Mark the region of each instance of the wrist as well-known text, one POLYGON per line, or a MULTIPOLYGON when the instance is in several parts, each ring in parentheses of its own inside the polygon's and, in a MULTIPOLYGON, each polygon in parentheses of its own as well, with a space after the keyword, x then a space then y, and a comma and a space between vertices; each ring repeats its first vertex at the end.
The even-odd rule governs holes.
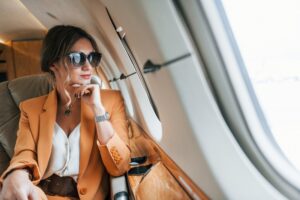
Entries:
POLYGON ((108 112, 106 112, 102 115, 95 115, 95 120, 97 123, 109 120, 110 118, 110 116, 108 112))
POLYGON ((30 168, 22 168, 20 169, 15 169, 9 172, 5 177, 5 178, 12 175, 12 176, 23 177, 23 176, 27 178, 27 176, 29 180, 33 180, 33 176, 30 168))
POLYGON ((106 112, 105 108, 101 105, 97 105, 93 106, 93 111, 95 116, 104 115, 106 112))
POLYGON ((21 169, 19 169, 25 172, 26 173, 27 173, 29 180, 32 181, 33 179, 33 174, 31 168, 27 168, 29 167, 21 169))

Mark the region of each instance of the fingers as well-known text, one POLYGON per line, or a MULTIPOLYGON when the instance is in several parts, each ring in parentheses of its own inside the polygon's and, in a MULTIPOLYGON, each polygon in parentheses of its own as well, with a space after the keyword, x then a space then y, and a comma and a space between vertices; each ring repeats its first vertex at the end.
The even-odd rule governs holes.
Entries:
POLYGON ((77 87, 76 85, 76 89, 74 95, 74 96, 79 99, 80 98, 84 96, 88 96, 92 95, 93 92, 97 86, 98 85, 92 84, 88 85, 82 86, 77 87))
POLYGON ((39 200, 39 197, 38 192, 35 186, 30 187, 32 188, 28 196, 28 199, 31 200, 39 200))
POLYGON ((73 84, 72 87, 77 88, 81 87, 81 84, 73 84))
MULTIPOLYGON (((5 178, 3 183, 3 187, 0 194, 0 200, 28 200, 29 197, 32 190, 34 186, 28 177, 28 174, 22 170, 14 170, 10 175, 5 178)), ((36 194, 32 194, 30 198, 34 197, 32 198, 35 200, 39 199, 34 196, 36 194)))
POLYGON ((15 194, 17 195, 15 196, 17 200, 28 200, 28 198, 25 191, 21 191, 15 194))
POLYGON ((74 95, 75 97, 75 98, 79 99, 83 97, 84 96, 90 96, 91 95, 93 91, 89 88, 85 88, 85 89, 77 91, 77 93, 76 91, 74 95))

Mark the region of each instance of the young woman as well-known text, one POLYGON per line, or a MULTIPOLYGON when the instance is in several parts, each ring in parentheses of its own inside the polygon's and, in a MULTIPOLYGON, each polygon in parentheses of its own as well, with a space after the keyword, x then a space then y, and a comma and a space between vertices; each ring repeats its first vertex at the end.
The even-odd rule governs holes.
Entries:
POLYGON ((17 140, 14 155, 8 168, 2 175, 0 180, 2 184, 0 199, 16 199, 20 200, 31 199, 105 199, 109 194, 109 174, 116 176, 124 174, 129 167, 130 157, 130 152, 128 145, 127 123, 124 105, 120 92, 109 90, 100 90, 99 84, 91 84, 91 78, 93 67, 97 67, 101 59, 95 40, 83 30, 77 27, 60 25, 50 29, 44 40, 42 51, 42 70, 52 74, 55 86, 53 91, 47 95, 27 100, 20 104, 21 114, 17 140))

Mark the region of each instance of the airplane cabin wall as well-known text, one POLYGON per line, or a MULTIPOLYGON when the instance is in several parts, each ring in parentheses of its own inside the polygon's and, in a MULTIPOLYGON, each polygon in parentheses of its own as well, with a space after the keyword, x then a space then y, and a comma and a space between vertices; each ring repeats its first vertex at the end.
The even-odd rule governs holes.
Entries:
MULTIPOLYGON (((191 58, 186 59, 162 69, 152 74, 143 74, 149 87, 150 91, 158 110, 162 127, 162 139, 157 142, 166 152, 189 176, 207 195, 214 199, 221 199, 225 196, 217 184, 215 178, 211 172, 198 142, 194 130, 190 127, 189 117, 187 114, 180 95, 177 90, 178 85, 188 92, 192 88, 184 86, 187 82, 193 83, 186 75, 193 66, 191 64, 191 58), (173 70, 178 71, 180 76, 174 77, 173 70)), ((141 69, 148 58, 155 63, 162 63, 175 58, 191 51, 182 38, 181 32, 178 28, 178 23, 174 18, 174 14, 167 1, 136 1, 129 3, 133 1, 121 1, 110 1, 103 1, 112 15, 124 29, 128 43, 141 69), (150 23, 149 19, 153 19, 150 23), (166 45, 166 49, 162 46, 166 45), (170 48, 170 42, 172 47, 170 48)), ((197 77, 195 82, 199 81, 197 77)), ((196 74, 198 73, 196 68, 196 74)))
POLYGON ((118 24, 124 28, 128 44, 141 70, 145 62, 149 59, 155 63, 163 63, 190 52, 191 56, 162 68, 157 72, 143 75, 158 110, 160 121, 154 117, 150 104, 141 82, 137 75, 123 81, 119 81, 113 84, 113 88, 120 88, 125 98, 129 113, 162 148, 205 193, 213 199, 255 199, 263 197, 267 199, 281 199, 274 189, 262 177, 242 151, 227 126, 218 108, 205 76, 200 57, 194 47, 174 6, 172 1, 150 0, 68 0, 64 1, 56 0, 49 1, 21 0, 24 4, 45 27, 49 28, 57 24, 70 24, 79 26, 85 29, 97 38, 100 48, 104 54, 103 67, 109 79, 119 77, 121 73, 130 74, 134 69, 115 31, 109 22, 102 3, 106 6, 118 24))
MULTIPOLYGON (((157 106, 162 126, 162 140, 157 142, 167 153, 211 199, 286 199, 262 175, 249 160, 233 136, 225 121, 215 100, 208 82, 200 55, 184 25, 172 1, 137 1, 128 0, 116 1, 102 0, 109 10, 126 32, 126 38, 141 70, 145 62, 149 59, 156 64, 164 63, 189 52, 192 56, 174 63, 151 74, 144 74, 150 92, 157 106)), ((182 1, 192 10, 199 9, 197 1, 182 1)), ((199 24, 202 19, 198 14, 193 17, 199 17, 199 24)))
MULTIPOLYGON (((133 72, 132 64, 115 31, 110 21, 104 6, 99 0, 68 0, 64 1, 56 0, 49 1, 45 0, 36 1, 32 0, 21 0, 30 12, 48 29, 59 24, 73 25, 78 26, 86 30, 95 37, 100 50, 103 55, 102 60, 100 64, 109 80, 120 77, 120 73, 128 74, 133 72)), ((161 131, 160 123, 157 119, 153 119, 153 115, 143 114, 146 113, 153 113, 152 108, 145 92, 141 85, 140 80, 134 77, 132 78, 133 83, 129 85, 129 81, 118 81, 111 84, 112 89, 120 89, 124 97, 128 112, 133 119, 144 128, 145 131, 157 133, 158 137, 159 137, 161 131), (151 120, 156 125, 152 127, 148 126, 146 122, 151 120), (137 94, 131 91, 138 91, 137 94)))

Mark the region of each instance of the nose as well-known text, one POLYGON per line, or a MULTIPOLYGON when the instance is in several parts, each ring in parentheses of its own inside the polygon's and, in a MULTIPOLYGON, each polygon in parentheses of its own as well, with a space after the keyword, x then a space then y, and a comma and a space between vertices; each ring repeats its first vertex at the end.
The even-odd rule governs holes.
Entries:
POLYGON ((88 60, 86 59, 85 63, 81 66, 81 69, 84 71, 88 71, 92 69, 92 67, 88 60))

